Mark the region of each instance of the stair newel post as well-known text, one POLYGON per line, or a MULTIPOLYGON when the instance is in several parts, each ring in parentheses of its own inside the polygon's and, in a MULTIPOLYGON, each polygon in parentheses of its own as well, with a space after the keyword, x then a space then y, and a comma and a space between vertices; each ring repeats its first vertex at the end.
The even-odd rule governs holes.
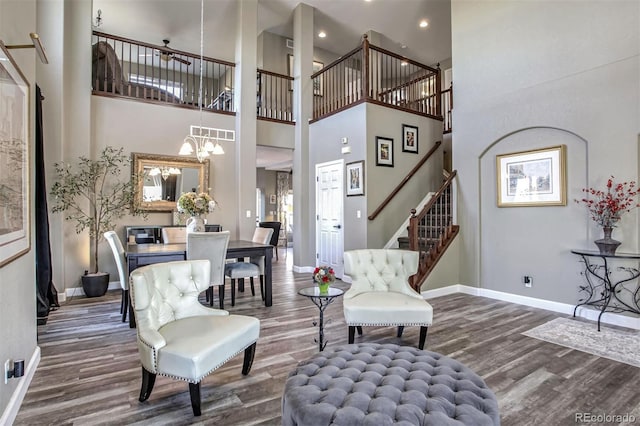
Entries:
POLYGON ((369 49, 369 43, 367 34, 364 34, 363 37, 362 49, 363 49, 363 73, 364 78, 363 79, 363 87, 365 99, 371 99, 371 95, 369 91, 370 89, 370 80, 369 82, 370 74, 370 67, 369 60, 370 62, 369 49))
MULTIPOLYGON (((421 252, 418 243, 418 219, 416 216, 417 212, 415 208, 410 209, 411 216, 409 222, 409 227, 408 231, 409 235, 409 249, 413 251, 418 251, 419 257, 418 271, 421 271, 422 265, 421 252)), ((417 285, 417 278, 422 275, 419 273, 414 275, 409 278, 409 284, 415 289, 417 285)))
POLYGON ((436 111, 438 116, 443 117, 444 115, 442 110, 441 99, 441 74, 440 63, 437 64, 436 83, 436 111))

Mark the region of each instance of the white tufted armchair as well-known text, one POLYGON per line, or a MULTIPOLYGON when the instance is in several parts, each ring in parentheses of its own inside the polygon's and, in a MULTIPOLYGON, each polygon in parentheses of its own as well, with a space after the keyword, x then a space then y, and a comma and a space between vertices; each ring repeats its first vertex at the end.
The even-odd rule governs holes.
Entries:
POLYGON ((200 416, 200 381, 244 349, 243 375, 247 375, 251 369, 260 328, 259 320, 250 316, 230 315, 227 311, 205 307, 198 300, 198 295, 209 287, 211 267, 207 259, 153 264, 133 270, 130 281, 132 300, 137 327, 137 337, 139 353, 142 364, 142 384, 139 401, 143 402, 149 398, 158 374, 189 382, 190 397, 194 415, 200 416))
POLYGON ((404 326, 420 326, 419 350, 424 348, 428 326, 432 324, 433 312, 431 305, 409 285, 408 279, 417 272, 419 252, 391 249, 363 249, 344 252, 344 273, 352 278, 351 288, 345 293, 343 305, 345 319, 349 329, 349 344, 354 343, 355 329, 361 335, 363 326, 398 326, 398 337, 402 336, 404 326))

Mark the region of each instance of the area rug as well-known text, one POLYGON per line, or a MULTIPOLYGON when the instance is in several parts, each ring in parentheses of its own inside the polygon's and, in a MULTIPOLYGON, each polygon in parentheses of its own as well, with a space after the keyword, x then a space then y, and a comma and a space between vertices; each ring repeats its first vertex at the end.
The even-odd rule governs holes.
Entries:
POLYGON ((585 322, 567 318, 557 318, 553 320, 522 333, 527 336, 613 360, 635 366, 640 368, 640 331, 628 331, 615 329, 601 325, 601 331, 597 332, 597 324, 593 322, 585 322))

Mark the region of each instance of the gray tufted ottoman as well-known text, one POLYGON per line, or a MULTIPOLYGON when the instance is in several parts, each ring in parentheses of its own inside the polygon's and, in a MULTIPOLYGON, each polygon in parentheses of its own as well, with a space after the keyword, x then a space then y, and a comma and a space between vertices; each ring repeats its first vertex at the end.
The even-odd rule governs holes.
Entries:
POLYGON ((386 344, 365 343, 339 346, 314 355, 311 359, 300 363, 287 380, 282 400, 282 425, 317 426, 331 425, 348 426, 381 426, 394 424, 407 425, 500 425, 497 401, 493 393, 479 376, 457 361, 434 352, 420 350, 413 347, 386 344))

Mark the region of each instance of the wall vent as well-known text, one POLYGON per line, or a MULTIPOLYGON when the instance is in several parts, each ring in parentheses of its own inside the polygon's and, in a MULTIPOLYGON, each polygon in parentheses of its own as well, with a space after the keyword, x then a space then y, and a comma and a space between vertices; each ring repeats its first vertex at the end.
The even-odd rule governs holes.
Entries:
POLYGON ((290 49, 293 49, 294 45, 294 43, 292 39, 286 39, 286 47, 290 49))

